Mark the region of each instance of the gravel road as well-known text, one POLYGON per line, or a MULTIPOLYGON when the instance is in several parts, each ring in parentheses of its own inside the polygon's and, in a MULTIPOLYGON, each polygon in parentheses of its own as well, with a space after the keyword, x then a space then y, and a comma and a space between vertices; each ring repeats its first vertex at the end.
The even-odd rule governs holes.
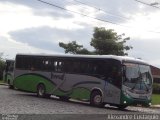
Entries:
POLYGON ((122 111, 116 108, 107 106, 103 108, 98 108, 90 106, 88 103, 80 102, 75 100, 67 101, 69 102, 62 101, 57 98, 56 99, 53 95, 50 99, 40 98, 39 98, 33 93, 28 93, 16 90, 14 90, 8 89, 8 86, 6 86, 0 85, 0 113, 3 114, 69 114, 67 115, 72 114, 78 115, 85 114, 91 115, 90 114, 94 115, 101 114, 137 114, 144 113, 149 114, 153 113, 156 114, 160 114, 160 109, 152 108, 132 107, 127 107, 127 109, 122 111))

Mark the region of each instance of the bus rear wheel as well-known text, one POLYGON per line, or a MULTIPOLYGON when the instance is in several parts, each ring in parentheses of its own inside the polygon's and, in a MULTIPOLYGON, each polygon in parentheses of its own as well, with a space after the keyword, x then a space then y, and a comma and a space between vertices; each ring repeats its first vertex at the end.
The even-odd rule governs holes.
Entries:
POLYGON ((14 89, 14 87, 15 86, 11 85, 9 78, 8 81, 9 89, 14 89))
POLYGON ((46 94, 46 88, 44 84, 39 84, 37 87, 37 96, 43 98, 50 98, 51 95, 50 94, 46 94))
POLYGON ((90 104, 93 106, 98 107, 104 107, 104 103, 102 101, 102 94, 98 91, 93 91, 91 94, 90 100, 90 104))
POLYGON ((9 85, 9 89, 14 89, 14 86, 13 85, 9 85))

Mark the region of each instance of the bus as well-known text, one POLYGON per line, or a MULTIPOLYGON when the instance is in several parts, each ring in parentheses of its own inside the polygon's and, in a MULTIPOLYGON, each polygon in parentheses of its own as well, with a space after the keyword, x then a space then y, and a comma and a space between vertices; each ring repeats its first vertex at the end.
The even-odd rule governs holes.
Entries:
POLYGON ((7 82, 9 86, 9 88, 13 89, 13 85, 14 73, 14 60, 6 60, 5 64, 5 68, 3 72, 3 80, 6 84, 7 82))
POLYGON ((52 95, 58 96, 61 100, 69 100, 70 98, 75 99, 89 101, 92 106, 102 107, 106 104, 117 107, 123 109, 130 105, 138 105, 149 106, 151 105, 152 85, 153 81, 151 72, 149 64, 142 60, 123 56, 107 55, 45 55, 23 54, 16 54, 14 74, 15 77, 13 83, 14 87, 20 90, 36 93, 38 97, 49 97, 52 95))

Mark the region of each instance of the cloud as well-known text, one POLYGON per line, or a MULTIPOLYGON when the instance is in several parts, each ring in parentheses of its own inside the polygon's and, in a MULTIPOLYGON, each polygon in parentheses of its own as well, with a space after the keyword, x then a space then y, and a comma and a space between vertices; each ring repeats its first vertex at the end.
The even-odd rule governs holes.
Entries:
MULTIPOLYGON (((16 5, 25 6, 31 9, 32 9, 33 14, 34 14, 38 16, 48 16, 52 17, 53 15, 54 19, 58 19, 60 17, 67 18, 71 18, 72 16, 72 14, 65 12, 64 11, 52 6, 48 5, 42 3, 37 1, 38 0, 2 0, 4 1, 0 1, 2 3, 7 4, 11 3, 16 5)), ((46 2, 55 3, 58 5, 63 7, 64 5, 65 7, 65 3, 64 2, 60 2, 53 0, 55 1, 50 0, 46 0, 48 1, 46 2)))
POLYGON ((47 50, 59 52, 63 53, 64 51, 63 49, 59 47, 58 43, 60 42, 64 42, 66 43, 70 41, 78 41, 78 43, 84 45, 84 47, 90 48, 91 50, 91 46, 89 46, 89 42, 90 42, 92 35, 93 28, 89 28, 77 30, 65 30, 53 28, 45 26, 44 27, 32 28, 16 31, 10 32, 9 34, 13 40, 18 41, 16 42, 21 42, 31 46, 34 47, 47 50))
MULTIPOLYGON (((57 0, 42 0, 65 8, 68 6, 74 7, 73 6, 81 7, 82 10, 85 11, 86 14, 87 10, 90 11, 89 9, 94 9, 94 14, 95 13, 99 13, 103 11, 100 11, 102 10, 106 11, 106 15, 107 17, 111 17, 111 15, 114 20, 114 15, 127 17, 130 18, 131 18, 131 16, 137 13, 141 13, 144 15, 146 15, 150 13, 153 13, 153 11, 158 11, 158 9, 142 4, 133 0, 132 1, 122 0, 119 1, 115 0, 103 0, 99 1, 95 0, 89 1, 91 0, 83 0, 82 2, 86 4, 86 5, 80 3, 82 1, 80 0, 79 0, 80 2, 76 2, 75 0, 65 0, 61 1, 57 0), (98 8, 99 10, 95 9, 93 8, 98 8), (88 5, 90 6, 87 6, 88 5)), ((72 17, 70 13, 69 15, 68 13, 53 6, 52 6, 45 4, 42 3, 36 0, 1 0, 0 2, 5 3, 10 3, 8 2, 15 4, 24 5, 31 8, 32 9, 34 13, 41 15, 48 15, 46 14, 53 15, 54 17, 58 16, 56 17, 72 17)), ((119 18, 120 19, 118 16, 117 19, 119 18)), ((92 12, 93 14, 93 11, 91 11, 92 12)), ((91 14, 90 12, 89 14, 91 14)))
MULTIPOLYGON (((44 1, 55 4, 56 5, 73 11, 84 14, 94 17, 96 16, 99 18, 106 20, 106 19, 112 21, 112 22, 123 23, 127 20, 130 20, 134 14, 138 12, 142 12, 142 8, 134 1, 129 1, 129 2, 125 0, 118 1, 116 0, 104 0, 100 2, 96 0, 94 0, 91 2, 90 0, 86 0, 83 2, 87 4, 86 5, 78 3, 73 0, 66 0, 62 1, 56 0, 44 0, 44 1), (105 11, 107 12, 105 14, 103 11, 95 9, 96 8, 101 9, 105 11), (122 16, 129 18, 127 19, 121 18, 124 17, 122 16), (119 17, 120 16, 121 16, 123 17, 119 17), (88 5, 90 6, 87 6, 88 5)), ((25 6, 30 8, 31 9, 32 9, 33 14, 40 16, 49 16, 55 18, 53 19, 66 18, 73 18, 75 15, 75 13, 65 11, 65 10, 60 9, 53 6, 48 5, 37 1, 38 0, 13 0, 7 0, 3 1, 0 1, 0 2, 7 3, 11 3, 25 6)), ((146 11, 145 12, 146 14, 146 11)))
POLYGON ((0 3, 0 10, 1 14, 0 17, 1 23, 0 21, 1 30, 1 34, 5 34, 11 31, 21 30, 22 29, 35 27, 44 26, 49 26, 62 29, 80 29, 84 27, 82 26, 81 26, 77 24, 74 22, 74 18, 69 18, 63 19, 65 18, 53 19, 53 18, 49 16, 46 17, 42 16, 37 16, 33 14, 31 9, 25 6, 21 5, 17 5, 9 3, 5 4, 0 3))
POLYGON ((60 53, 52 50, 53 51, 51 51, 43 49, 37 48, 34 47, 24 43, 20 42, 16 42, 8 40, 9 39, 5 37, 1 37, 0 35, 0 52, 4 53, 4 59, 14 59, 16 54, 19 53, 25 53, 29 54, 32 53, 47 54, 45 53, 50 54, 57 54, 60 53))
POLYGON ((159 54, 160 56, 159 46, 160 42, 159 39, 151 40, 131 39, 133 40, 131 40, 127 43, 133 46, 133 49, 129 51, 129 55, 136 58, 140 58, 147 61, 153 65, 160 67, 160 61, 159 54))
MULTIPOLYGON (((126 27, 127 26, 139 26, 139 24, 143 23, 142 20, 148 20, 148 21, 153 17, 148 18, 148 15, 152 13, 157 10, 153 8, 134 1, 129 1, 123 0, 119 1, 115 0, 109 1, 111 0, 104 0, 100 2, 96 0, 91 1, 87 0, 84 1, 87 5, 82 4, 78 3, 73 0, 66 0, 62 1, 56 0, 48 0, 46 1, 65 8, 79 13, 87 15, 91 17, 96 17, 103 20, 109 21, 114 23, 121 24, 125 25, 127 23, 126 27), (143 18, 137 20, 138 16, 143 16, 143 18), (91 6, 86 6, 89 5, 91 6), (94 8, 96 7, 97 9, 94 8), (96 10, 99 9, 101 10, 96 10), (134 25, 131 24, 133 23, 134 25)), ((3 1, 0 1, 0 2, 7 3, 11 3, 17 5, 18 4, 19 5, 28 7, 28 8, 33 15, 31 16, 38 16, 35 18, 41 19, 42 16, 45 17, 43 21, 47 21, 43 23, 50 23, 52 22, 48 19, 53 19, 52 21, 57 21, 63 22, 64 25, 70 22, 70 24, 76 22, 82 23, 86 23, 89 25, 99 24, 104 26, 110 24, 108 23, 101 22, 99 21, 91 19, 93 18, 88 18, 74 13, 59 9, 55 7, 39 2, 36 0, 29 0, 25 1, 19 0, 7 0, 3 1), (65 20, 66 18, 66 22, 64 22, 65 20)), ((75 27, 79 27, 81 26, 77 26, 74 24, 75 27)), ((27 18, 24 16, 20 18, 27 18)), ((59 24, 61 28, 63 27, 59 24)), ((152 23, 154 22, 152 19, 152 23)), ((152 26, 150 27, 154 29, 152 26)), ((12 8, 16 8, 16 6, 15 7, 12 8)), ((33 21, 33 19, 30 20, 33 21)), ((20 20, 23 21, 25 20, 20 20)), ((35 27, 37 26, 32 26, 35 27)))

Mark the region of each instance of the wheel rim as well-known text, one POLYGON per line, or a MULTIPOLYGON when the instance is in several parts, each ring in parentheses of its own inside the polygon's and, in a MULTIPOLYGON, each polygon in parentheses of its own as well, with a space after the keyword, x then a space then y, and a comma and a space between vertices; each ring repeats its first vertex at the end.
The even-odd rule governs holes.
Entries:
POLYGON ((43 96, 45 91, 43 86, 41 85, 40 84, 38 91, 39 95, 42 96, 43 96))
POLYGON ((94 103, 96 104, 100 104, 102 99, 101 95, 96 95, 94 98, 94 103))

